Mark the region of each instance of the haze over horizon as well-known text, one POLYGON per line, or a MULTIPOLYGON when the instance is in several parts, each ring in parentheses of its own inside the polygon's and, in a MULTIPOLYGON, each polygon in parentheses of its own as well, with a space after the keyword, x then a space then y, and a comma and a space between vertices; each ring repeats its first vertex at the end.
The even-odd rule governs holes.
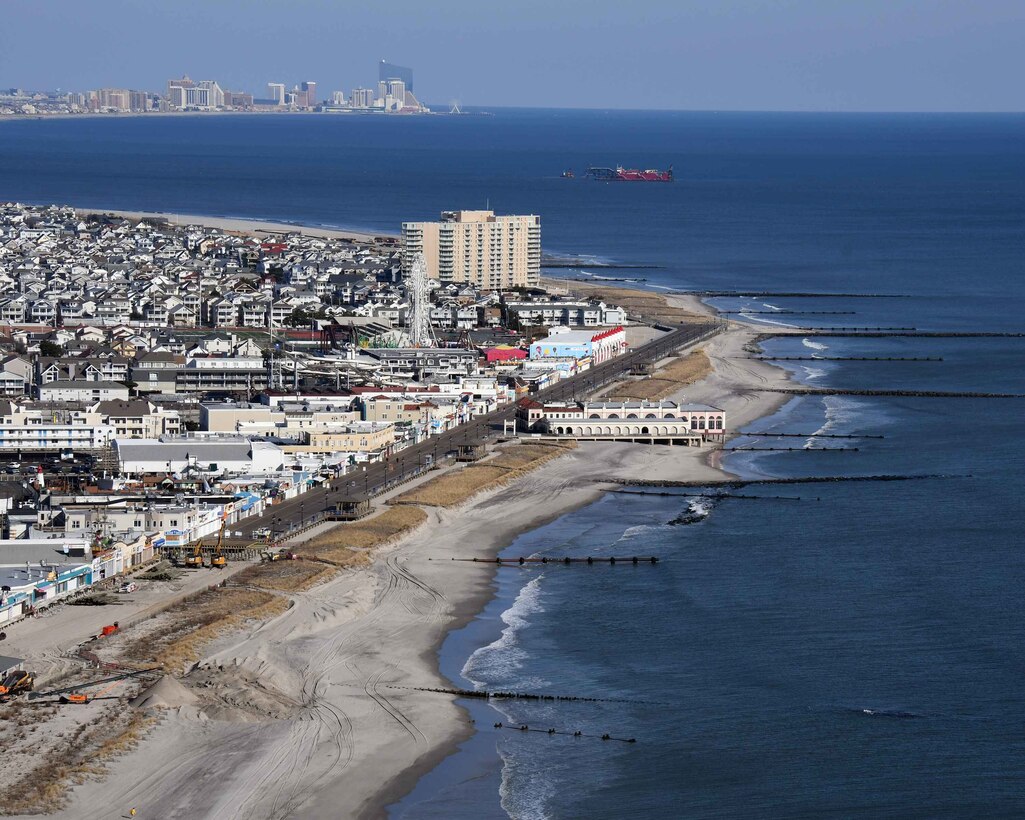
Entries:
POLYGON ((862 111, 1023 111, 1020 77, 1025 75, 1025 2, 996 0, 970 6, 958 0, 861 0, 855 3, 824 3, 819 0, 746 0, 641 2, 627 8, 612 0, 570 0, 557 4, 532 0, 483 7, 469 0, 447 0, 431 6, 395 0, 385 12, 367 3, 341 9, 329 0, 264 0, 257 2, 190 0, 162 4, 107 0, 91 2, 8 0, 0 13, 0 87, 76 90, 113 86, 159 91, 171 77, 217 80, 223 88, 262 94, 268 82, 317 81, 319 95, 376 84, 380 58, 414 68, 417 95, 426 103, 488 106, 708 110, 862 111))

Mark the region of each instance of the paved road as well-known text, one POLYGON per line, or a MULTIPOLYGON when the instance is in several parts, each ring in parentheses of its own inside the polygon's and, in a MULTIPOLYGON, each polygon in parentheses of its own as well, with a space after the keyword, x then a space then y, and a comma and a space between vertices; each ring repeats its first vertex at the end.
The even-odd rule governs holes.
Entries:
MULTIPOLYGON (((515 403, 482 415, 446 432, 404 449, 383 461, 367 465, 365 469, 333 480, 331 491, 320 487, 269 508, 262 516, 245 520, 246 529, 269 528, 276 533, 308 523, 346 497, 368 495, 372 497, 414 476, 432 462, 437 462, 457 450, 459 445, 494 438, 501 434, 503 422, 515 416, 515 403)), ((602 387, 620 379, 635 365, 653 364, 680 350, 722 330, 726 326, 721 321, 682 325, 658 338, 533 395, 536 400, 561 401, 587 397, 602 387)))

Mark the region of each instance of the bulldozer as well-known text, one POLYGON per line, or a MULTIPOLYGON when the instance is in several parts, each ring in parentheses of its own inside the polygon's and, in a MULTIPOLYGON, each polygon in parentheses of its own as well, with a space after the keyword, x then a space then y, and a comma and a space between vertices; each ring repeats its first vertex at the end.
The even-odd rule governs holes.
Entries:
POLYGON ((22 670, 15 670, 7 674, 0 685, 0 702, 4 702, 20 694, 26 693, 32 690, 34 683, 35 674, 22 670))

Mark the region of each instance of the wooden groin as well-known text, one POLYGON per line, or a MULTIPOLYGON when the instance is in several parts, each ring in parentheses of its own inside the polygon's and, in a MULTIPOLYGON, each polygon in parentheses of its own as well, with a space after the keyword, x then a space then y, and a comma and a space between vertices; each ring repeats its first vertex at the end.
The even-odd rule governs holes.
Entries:
POLYGON ((831 330, 823 328, 794 328, 760 333, 759 340, 793 335, 833 337, 896 338, 903 337, 926 338, 1020 338, 1025 337, 1025 332, 977 331, 950 332, 940 331, 849 331, 831 330))
POLYGON ((626 738, 616 737, 608 733, 605 733, 600 735, 585 733, 579 730, 571 732, 567 730, 558 730, 554 728, 545 729, 533 728, 525 724, 519 725, 507 725, 502 722, 498 722, 494 724, 494 728, 499 729, 508 729, 528 733, 530 732, 544 734, 550 736, 560 735, 571 736, 575 738, 590 738, 599 739, 603 741, 615 741, 625 743, 632 744, 637 742, 635 738, 626 738))
POLYGON ((782 315, 856 315, 857 311, 807 311, 786 309, 788 310, 749 310, 719 311, 720 315, 773 315, 777 316, 782 315))
POLYGON ((863 476, 819 476, 720 481, 640 479, 614 478, 603 479, 602 483, 610 483, 622 486, 679 487, 701 488, 710 487, 718 487, 739 488, 757 485, 772 485, 814 483, 867 482, 880 482, 945 479, 971 477, 970 474, 959 475, 947 474, 880 474, 863 476))
POLYGON ((798 298, 911 298, 911 294, 859 293, 796 292, 748 291, 669 291, 673 295, 687 295, 705 298, 712 297, 740 297, 763 298, 779 297, 798 298))
POLYGON ((939 391, 917 390, 861 389, 823 388, 766 388, 752 388, 761 392, 769 392, 790 395, 837 395, 860 396, 893 397, 961 398, 1014 399, 1025 398, 1025 394, 1019 393, 991 393, 972 391, 939 391))
POLYGON ((867 361, 890 362, 941 362, 945 360, 941 357, 836 357, 814 356, 752 356, 747 358, 762 361, 867 361))
POLYGON ((771 432, 740 432, 737 436, 746 437, 768 437, 791 438, 818 438, 841 439, 884 439, 885 436, 877 434, 837 434, 815 433, 793 433, 771 432))
POLYGON ((492 559, 484 558, 451 558, 450 561, 479 563, 492 565, 509 566, 516 566, 540 564, 544 565, 597 564, 627 564, 631 565, 648 564, 655 565, 660 561, 656 556, 642 557, 635 556, 625 557, 563 557, 559 558, 543 556, 541 557, 529 557, 507 558, 497 557, 492 559))
POLYGON ((405 687, 392 685, 387 688, 453 695, 459 697, 488 700, 493 699, 534 701, 561 702, 627 703, 634 704, 649 704, 653 702, 635 699, 594 697, 584 696, 493 691, 434 687, 405 687))
POLYGON ((723 448, 723 452, 745 451, 768 452, 819 452, 823 451, 834 452, 838 451, 849 452, 859 452, 859 447, 753 447, 738 446, 734 447, 723 448))
POLYGON ((744 495, 732 493, 681 493, 638 491, 623 489, 613 489, 608 492, 624 495, 632 495, 679 498, 726 499, 757 500, 776 500, 799 501, 803 499, 799 496, 778 496, 744 495))
POLYGON ((896 331, 916 331, 918 328, 911 326, 870 326, 862 327, 840 326, 825 326, 821 327, 793 328, 793 330, 802 335, 812 334, 817 335, 824 333, 843 332, 855 333, 860 336, 863 332, 896 331), (807 334, 803 333, 807 330, 807 334))

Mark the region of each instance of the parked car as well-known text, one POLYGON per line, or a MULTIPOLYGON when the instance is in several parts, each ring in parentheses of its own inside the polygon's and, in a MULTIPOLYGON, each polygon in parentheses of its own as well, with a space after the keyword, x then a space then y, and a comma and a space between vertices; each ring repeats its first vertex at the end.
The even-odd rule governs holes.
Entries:
POLYGON ((119 593, 132 593, 137 592, 139 588, 137 583, 133 582, 123 582, 119 587, 117 591, 119 593))

